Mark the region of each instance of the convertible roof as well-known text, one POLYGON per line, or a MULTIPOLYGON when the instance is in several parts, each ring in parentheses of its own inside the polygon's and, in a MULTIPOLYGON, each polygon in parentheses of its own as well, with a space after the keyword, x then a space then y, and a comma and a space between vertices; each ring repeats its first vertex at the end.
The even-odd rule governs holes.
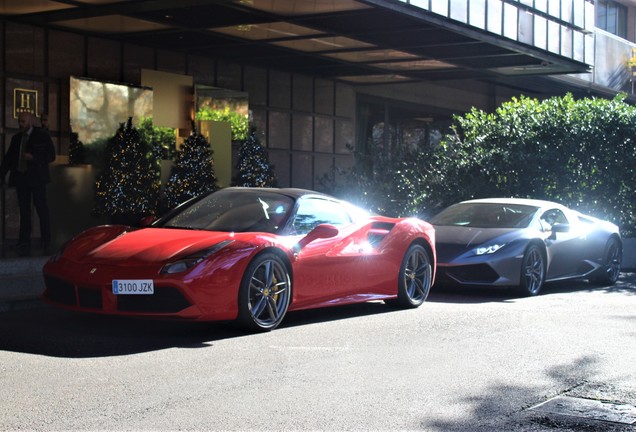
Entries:
POLYGON ((275 193, 279 193, 295 199, 308 195, 326 197, 324 198, 337 199, 333 197, 326 194, 310 190, 298 188, 271 188, 249 187, 228 187, 223 190, 251 190, 255 192, 262 191, 267 191, 275 193))
POLYGON ((544 200, 521 198, 486 198, 484 199, 477 199, 465 201, 461 203, 482 203, 505 204, 511 204, 526 205, 538 207, 543 208, 548 207, 567 208, 559 203, 544 200))

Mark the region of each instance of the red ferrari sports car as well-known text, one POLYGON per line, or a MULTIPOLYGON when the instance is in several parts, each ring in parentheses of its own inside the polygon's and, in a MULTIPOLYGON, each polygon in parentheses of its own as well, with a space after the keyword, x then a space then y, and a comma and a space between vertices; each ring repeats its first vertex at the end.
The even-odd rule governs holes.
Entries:
POLYGON ((404 308, 418 308, 426 299, 435 277, 434 230, 430 224, 416 218, 391 218, 372 215, 348 203, 320 193, 297 189, 227 188, 189 200, 145 228, 116 225, 101 226, 89 229, 73 239, 45 264, 43 271, 46 288, 43 297, 48 303, 73 310, 118 315, 172 318, 201 321, 236 320, 252 331, 267 331, 277 327, 289 311, 383 299, 404 308))

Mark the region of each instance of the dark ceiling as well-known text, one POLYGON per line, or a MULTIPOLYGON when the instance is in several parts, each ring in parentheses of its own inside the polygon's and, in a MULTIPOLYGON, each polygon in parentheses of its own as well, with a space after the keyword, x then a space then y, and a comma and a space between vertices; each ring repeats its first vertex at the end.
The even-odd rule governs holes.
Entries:
POLYGON ((150 1, 102 0, 23 0, 12 2, 0 2, 0 11, 5 19, 41 26, 69 30, 197 55, 221 58, 236 62, 362 84, 473 79, 514 83, 520 77, 587 72, 586 65, 452 21, 396 0, 165 0, 150 1))

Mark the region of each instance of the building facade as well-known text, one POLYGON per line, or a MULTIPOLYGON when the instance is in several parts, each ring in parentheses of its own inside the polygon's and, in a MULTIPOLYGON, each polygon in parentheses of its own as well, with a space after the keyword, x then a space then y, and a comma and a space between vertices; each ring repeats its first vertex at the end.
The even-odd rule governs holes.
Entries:
MULTIPOLYGON (((320 178, 335 168, 353 164, 352 149, 363 152, 391 151, 396 146, 432 145, 440 139, 454 114, 476 108, 491 110, 512 97, 522 95, 541 98, 572 92, 577 96, 611 97, 623 91, 635 102, 631 59, 636 57, 636 0, 318 0, 136 1, 85 0, 75 1, 28 1, 0 3, 0 44, 3 48, 0 66, 3 87, 0 143, 3 156, 13 135, 18 131, 16 111, 25 107, 40 116, 44 113, 59 156, 53 169, 65 173, 51 189, 50 200, 54 223, 67 225, 55 241, 62 242, 75 231, 103 221, 91 217, 87 205, 70 199, 68 191, 80 189, 86 196, 93 188, 83 177, 69 176, 66 169, 71 133, 78 123, 71 80, 75 78, 155 91, 154 112, 176 106, 176 123, 165 126, 187 129, 199 95, 211 88, 246 98, 252 123, 267 148, 281 186, 320 189, 320 178), (143 80, 148 71, 160 72, 189 88, 168 101, 143 80), (71 213, 82 214, 80 221, 72 221, 71 213)), ((1 191, 2 243, 10 243, 16 239, 18 214, 13 191, 1 191)), ((96 110, 105 124, 124 120, 110 117, 102 105, 96 110)))

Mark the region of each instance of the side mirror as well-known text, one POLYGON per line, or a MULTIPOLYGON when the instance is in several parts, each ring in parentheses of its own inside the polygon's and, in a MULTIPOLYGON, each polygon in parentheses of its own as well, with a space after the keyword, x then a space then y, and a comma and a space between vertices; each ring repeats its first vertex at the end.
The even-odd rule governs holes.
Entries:
POLYGON ((147 217, 143 217, 139 222, 139 227, 144 228, 148 227, 158 219, 154 216, 145 216, 147 217))
POLYGON ((332 225, 326 224, 321 224, 317 226, 298 242, 294 247, 295 252, 298 252, 308 244, 313 241, 319 239, 331 238, 336 236, 339 232, 337 228, 332 225))
POLYGON ((570 230, 570 225, 565 223, 557 223, 552 226, 550 239, 556 239, 556 234, 558 233, 562 233, 569 232, 570 230))
POLYGON ((560 233, 569 232, 570 230, 570 225, 568 224, 561 223, 557 223, 552 226, 552 232, 555 233, 560 233))

